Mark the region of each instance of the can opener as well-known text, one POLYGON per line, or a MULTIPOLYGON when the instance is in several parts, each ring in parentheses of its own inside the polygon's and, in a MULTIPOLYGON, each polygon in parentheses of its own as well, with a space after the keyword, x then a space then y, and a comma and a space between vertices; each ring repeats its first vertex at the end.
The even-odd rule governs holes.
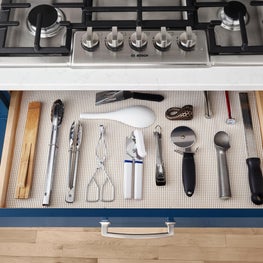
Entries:
POLYGON ((135 130, 131 133, 130 137, 126 137, 126 151, 124 163, 124 199, 131 199, 133 198, 138 200, 142 199, 143 172, 143 159, 146 155, 145 147, 142 130, 135 130), (132 194, 133 190, 135 192, 132 194))

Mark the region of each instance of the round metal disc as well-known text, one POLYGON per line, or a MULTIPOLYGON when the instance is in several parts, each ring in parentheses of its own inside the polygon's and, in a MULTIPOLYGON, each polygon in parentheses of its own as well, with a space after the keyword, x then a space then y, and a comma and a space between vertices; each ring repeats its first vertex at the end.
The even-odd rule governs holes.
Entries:
POLYGON ((193 130, 188 127, 184 126, 180 126, 176 128, 171 132, 171 139, 174 144, 179 147, 184 148, 191 147, 194 143, 196 139, 196 136, 193 130))

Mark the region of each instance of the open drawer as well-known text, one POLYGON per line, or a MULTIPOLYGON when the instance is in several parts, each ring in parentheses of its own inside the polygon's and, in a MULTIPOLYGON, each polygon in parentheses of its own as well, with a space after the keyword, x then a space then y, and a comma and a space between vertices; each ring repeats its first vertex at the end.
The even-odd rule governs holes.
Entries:
MULTIPOLYGON (((152 93, 160 93, 166 98, 161 102, 152 102, 132 99, 119 102, 95 106, 95 91, 30 91, 20 92, 12 91, 0 176, 1 197, 0 226, 99 226, 99 222, 111 222, 112 226, 123 227, 161 227, 170 222, 176 222, 176 227, 227 227, 263 227, 263 213, 262 206, 257 206, 251 202, 246 161, 246 147, 244 130, 238 92, 234 91, 230 92, 230 97, 232 113, 236 120, 236 124, 230 125, 226 124, 227 114, 224 91, 213 91, 210 95, 213 114, 211 120, 204 117, 204 96, 202 91, 161 91, 152 93), (134 128, 112 120, 81 120, 83 127, 83 135, 78 170, 75 201, 70 204, 65 202, 69 156, 69 132, 72 122, 78 120, 81 112, 105 112, 112 111, 132 105, 144 105, 152 109, 156 115, 156 121, 150 127, 142 129, 147 155, 144 159, 143 176, 143 200, 125 200, 123 196, 123 164, 125 153, 125 138, 130 135, 134 128), (18 199, 14 198, 21 154, 21 150, 28 105, 31 101, 40 101, 42 105, 34 166, 34 175, 30 198, 26 199, 18 199), (101 123, 105 128, 105 138, 107 146, 106 171, 110 176, 115 188, 115 199, 111 202, 86 202, 87 185, 89 180, 96 170, 96 160, 95 151, 99 136, 99 127, 101 123), (188 126, 194 130, 197 138, 193 148, 199 148, 195 155, 196 177, 196 183, 195 194, 191 197, 187 197, 184 192, 182 182, 182 156, 175 152, 175 147, 171 141, 171 131, 178 126, 188 126), (64 118, 59 129, 58 146, 51 203, 49 207, 42 207, 51 131, 50 113, 52 104, 56 99, 61 99, 65 106, 64 118), (229 134, 231 147, 227 152, 227 156, 232 196, 229 200, 221 200, 218 196, 218 182, 216 150, 214 144, 214 135, 219 131, 224 131, 229 134), (156 125, 160 125, 162 134, 162 152, 167 180, 166 186, 156 186, 155 179, 156 149, 153 133, 156 125), (176 120, 172 121, 165 118, 165 112, 168 108, 176 106, 181 107, 187 104, 193 105, 193 120, 176 120)), ((260 159, 263 153, 258 114, 262 106, 259 99, 257 105, 255 93, 249 91, 249 97, 256 140, 256 146, 260 159)), ((102 175, 98 175, 100 184, 102 175)), ((259 92, 257 96, 263 95, 259 92)))

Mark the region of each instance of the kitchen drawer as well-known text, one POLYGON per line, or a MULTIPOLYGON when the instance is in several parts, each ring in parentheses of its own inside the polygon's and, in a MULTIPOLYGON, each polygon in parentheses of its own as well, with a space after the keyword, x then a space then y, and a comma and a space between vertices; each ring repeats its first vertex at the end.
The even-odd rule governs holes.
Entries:
MULTIPOLYGON (((6 207, 0 209, 0 226, 99 226, 100 221, 110 221, 112 226, 123 227, 127 226, 160 227, 166 222, 176 221, 176 227, 227 227, 263 227, 263 213, 262 206, 256 206, 251 202, 246 163, 246 150, 244 132, 239 100, 238 92, 233 90, 230 94, 232 113, 237 121, 235 125, 226 124, 227 113, 224 92, 220 91, 212 91, 211 96, 213 115, 211 119, 204 118, 204 102, 203 93, 199 91, 159 91, 166 97, 162 103, 134 100, 128 100, 99 106, 95 106, 95 91, 24 91, 21 99, 18 92, 13 92, 8 120, 12 124, 15 141, 11 139, 9 134, 9 144, 4 145, 4 151, 9 153, 6 163, 10 162, 10 173, 1 163, 1 188, 5 190, 4 182, 7 188, 6 198, 2 195, 2 205, 6 207), (106 120, 82 120, 83 128, 83 141, 81 146, 75 203, 71 204, 65 203, 65 197, 68 162, 68 138, 70 126, 73 121, 78 119, 81 112, 101 112, 110 111, 132 105, 145 105, 153 109, 157 117, 155 122, 152 126, 143 129, 145 144, 147 155, 144 160, 143 200, 124 200, 122 187, 123 183, 123 163, 125 151, 125 137, 130 135, 134 128, 114 121, 106 120), (42 101, 42 107, 38 137, 32 189, 30 199, 14 199, 17 175, 20 159, 22 142, 28 104, 32 101, 42 101), (195 157, 197 183, 194 195, 189 198, 184 194, 181 176, 182 156, 176 152, 170 138, 171 131, 176 127, 182 125, 189 126, 195 131, 197 138, 194 148, 198 148, 195 157), (95 149, 98 140, 100 123, 104 125, 107 148, 106 170, 111 177, 115 186, 115 200, 111 202, 86 202, 85 198, 88 181, 96 169, 95 149), (49 143, 51 131, 50 112, 52 104, 57 99, 61 99, 65 105, 65 112, 59 134, 57 161, 51 203, 50 208, 42 207, 49 143), (228 200, 222 200, 218 198, 218 193, 216 152, 213 141, 215 133, 221 130, 226 131, 230 136, 230 143, 231 147, 227 152, 227 157, 230 175, 232 198, 228 200), (156 125, 160 125, 162 129, 162 145, 165 169, 167 177, 167 186, 155 186, 155 144, 153 132, 156 125), (187 104, 192 104, 194 109, 194 119, 189 121, 171 121, 166 119, 164 115, 166 109, 173 106, 180 107, 187 104), (8 182, 2 179, 7 174, 11 175, 8 182), (14 147, 12 151, 12 142, 14 147)), ((256 101, 254 92, 249 92, 249 96, 259 156, 263 154, 260 132, 260 125, 257 112, 256 101)))

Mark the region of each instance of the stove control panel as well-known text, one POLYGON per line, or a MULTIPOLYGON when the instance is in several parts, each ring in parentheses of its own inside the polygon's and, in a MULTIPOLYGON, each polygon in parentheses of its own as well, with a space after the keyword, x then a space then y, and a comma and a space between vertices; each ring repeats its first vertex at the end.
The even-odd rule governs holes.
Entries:
POLYGON ((124 38, 123 39, 123 34, 120 32, 118 30, 116 26, 115 26, 111 28, 113 29, 112 30, 107 36, 105 42, 107 48, 112 51, 116 51, 120 50, 123 44, 124 38))
POLYGON ((179 46, 184 50, 189 51, 193 50, 196 44, 197 38, 196 34, 193 32, 191 27, 189 25, 187 28, 186 26, 186 31, 182 33, 179 37, 179 46))
POLYGON ((139 25, 137 28, 136 26, 136 32, 133 33, 130 38, 130 47, 135 50, 137 51, 141 51, 146 48, 148 42, 148 38, 146 34, 143 31, 142 33, 142 29, 139 25))
POLYGON ((161 27, 161 31, 156 34, 153 40, 154 47, 159 50, 161 51, 165 51, 170 48, 170 47, 172 43, 172 38, 171 34, 167 32, 166 27, 161 27))
POLYGON ((72 67, 105 66, 148 66, 152 67, 156 66, 183 65, 199 65, 210 66, 206 35, 204 31, 195 31, 188 27, 183 31, 169 31, 166 27, 162 27, 159 31, 144 31, 141 27, 137 27, 135 31, 121 31, 116 27, 112 27, 111 31, 99 31, 95 32, 89 27, 86 32, 78 31, 74 34, 74 40, 71 61, 72 67))
POLYGON ((82 47, 86 50, 92 52, 90 51, 94 51, 97 46, 98 48, 99 42, 98 34, 95 32, 93 32, 91 27, 90 26, 87 30, 87 32, 82 35, 81 42, 82 47))

